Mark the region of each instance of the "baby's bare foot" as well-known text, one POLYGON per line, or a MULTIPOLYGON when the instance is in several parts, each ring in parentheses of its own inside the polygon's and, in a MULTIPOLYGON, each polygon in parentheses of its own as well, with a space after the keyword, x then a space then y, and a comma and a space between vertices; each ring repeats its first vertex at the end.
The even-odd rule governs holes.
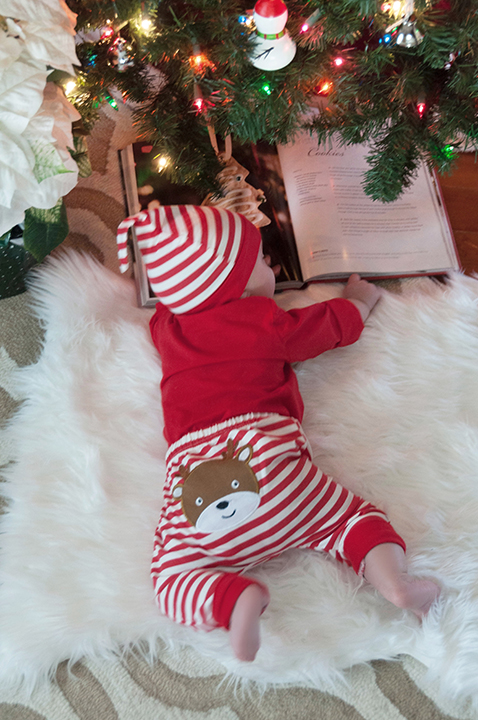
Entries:
POLYGON ((407 564, 404 549, 397 543, 384 543, 374 547, 364 558, 364 576, 385 598, 399 608, 411 610, 420 618, 426 615, 432 604, 440 594, 440 588, 434 581, 409 575, 407 571, 407 564))
POLYGON ((251 584, 243 591, 236 602, 231 617, 229 629, 231 646, 237 658, 243 661, 253 661, 260 647, 260 616, 270 600, 266 589, 256 584, 251 584))
POLYGON ((421 619, 429 612, 431 606, 440 594, 441 590, 439 586, 431 580, 419 578, 404 573, 399 579, 392 595, 388 599, 398 607, 410 610, 421 619))

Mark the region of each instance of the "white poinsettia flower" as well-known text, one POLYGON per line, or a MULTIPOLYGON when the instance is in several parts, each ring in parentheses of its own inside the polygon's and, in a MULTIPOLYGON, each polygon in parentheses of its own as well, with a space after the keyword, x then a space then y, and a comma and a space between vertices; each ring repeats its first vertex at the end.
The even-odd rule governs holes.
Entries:
POLYGON ((75 48, 75 33, 76 15, 70 11, 64 0, 0 0, 0 15, 6 20, 0 32, 0 236, 24 219, 25 210, 31 207, 46 209, 54 207, 60 198, 67 194, 77 183, 78 169, 68 150, 74 147, 71 129, 72 122, 80 119, 80 115, 66 99, 61 89, 46 80, 51 68, 61 69, 73 74, 73 65, 78 63, 75 48))
MULTIPOLYGON (((78 167, 68 151, 69 147, 74 148, 71 127, 73 121, 80 119, 80 115, 66 99, 62 91, 53 83, 46 83, 42 96, 42 103, 30 119, 22 133, 15 133, 12 128, 0 122, 0 236, 17 224, 23 221, 25 210, 31 207, 47 209, 55 206, 59 198, 70 192, 77 183, 78 167)), ((32 101, 36 101, 36 95, 32 95, 32 101)), ((0 95, 0 118, 2 105, 0 95)))
POLYGON ((0 75, 4 73, 13 63, 17 61, 23 50, 23 48, 16 38, 10 36, 2 30, 0 30, 0 75))
POLYGON ((74 74, 73 65, 79 65, 75 49, 75 34, 76 14, 71 11, 63 0, 0 0, 0 14, 7 19, 8 33, 22 43, 32 58, 49 66, 74 74))
POLYGON ((22 20, 31 20, 37 23, 44 24, 56 25, 63 28, 68 31, 74 30, 76 22, 76 14, 70 10, 65 0, 1 0, 0 6, 1 14, 22 20))
MULTIPOLYGON (((40 108, 43 102, 43 93, 47 79, 48 73, 46 66, 31 59, 26 53, 22 53, 12 62, 8 64, 4 59, 0 49, 0 130, 6 128, 13 133, 22 135, 31 119, 40 108)), ((4 35, 0 30, 0 47, 3 43, 4 35)))
POLYGON ((72 158, 68 148, 74 149, 74 143, 72 135, 72 123, 82 118, 72 105, 68 102, 60 88, 52 82, 46 84, 43 96, 43 103, 40 109, 31 120, 24 134, 25 139, 29 141, 35 155, 34 175, 39 183, 36 195, 36 201, 32 202, 32 206, 40 208, 51 208, 55 187, 57 192, 57 198, 66 194, 73 188, 77 181, 78 169, 76 162, 72 158))

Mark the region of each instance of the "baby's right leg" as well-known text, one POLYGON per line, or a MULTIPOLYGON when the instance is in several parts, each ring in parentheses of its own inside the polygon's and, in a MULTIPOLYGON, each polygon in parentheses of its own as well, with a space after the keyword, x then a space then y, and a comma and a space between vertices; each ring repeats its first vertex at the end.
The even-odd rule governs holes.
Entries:
POLYGON ((426 615, 432 604, 438 597, 440 593, 440 588, 433 580, 408 575, 405 552, 400 545, 392 543, 385 543, 376 546, 367 554, 364 560, 364 577, 388 600, 398 607, 404 609, 408 609, 421 618, 426 615))
POLYGON ((253 661, 260 646, 260 616, 269 602, 270 597, 266 588, 257 584, 250 584, 239 596, 232 611, 229 628, 231 645, 237 658, 243 661, 253 661))

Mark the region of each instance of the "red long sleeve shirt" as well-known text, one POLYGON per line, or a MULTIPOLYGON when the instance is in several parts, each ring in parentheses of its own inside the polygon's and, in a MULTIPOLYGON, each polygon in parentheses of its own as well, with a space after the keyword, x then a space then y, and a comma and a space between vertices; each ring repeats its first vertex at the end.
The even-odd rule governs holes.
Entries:
POLYGON ((314 357, 328 350, 354 343, 363 331, 363 323, 359 312, 353 303, 341 298, 290 311, 281 310, 271 298, 255 296, 231 301, 201 312, 178 315, 173 314, 159 303, 150 323, 152 339, 161 356, 163 375, 161 387, 166 439, 170 445, 189 432, 214 425, 230 418, 250 413, 277 413, 302 420, 304 408, 296 377, 290 364, 314 357))

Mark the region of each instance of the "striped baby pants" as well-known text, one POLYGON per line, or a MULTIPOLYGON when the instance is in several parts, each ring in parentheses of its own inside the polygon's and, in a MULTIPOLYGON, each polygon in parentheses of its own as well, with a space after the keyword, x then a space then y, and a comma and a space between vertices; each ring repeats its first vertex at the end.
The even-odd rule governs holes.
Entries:
POLYGON ((164 491, 164 504, 155 536, 152 575, 157 601, 161 612, 178 622, 208 630, 218 627, 227 627, 236 601, 247 585, 257 581, 244 575, 244 571, 291 548, 304 548, 324 551, 352 566, 357 573, 364 557, 377 544, 393 542, 405 547, 404 542, 393 529, 384 513, 327 477, 312 463, 309 445, 298 420, 274 414, 264 415, 251 414, 230 420, 210 428, 189 434, 170 447, 167 457, 167 476, 164 491))

